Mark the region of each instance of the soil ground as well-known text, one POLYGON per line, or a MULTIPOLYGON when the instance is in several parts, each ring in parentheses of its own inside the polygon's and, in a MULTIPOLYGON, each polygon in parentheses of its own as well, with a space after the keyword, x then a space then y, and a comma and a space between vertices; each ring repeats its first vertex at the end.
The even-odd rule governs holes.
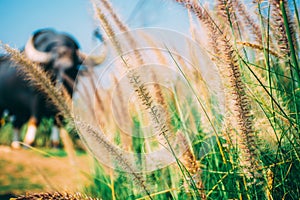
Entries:
POLYGON ((78 154, 71 160, 70 156, 62 155, 63 150, 50 150, 50 152, 46 150, 33 150, 27 149, 13 150, 9 147, 5 146, 0 146, 0 199, 3 200, 8 199, 13 195, 25 194, 27 192, 40 192, 63 191, 73 192, 80 191, 89 184, 89 178, 88 174, 91 174, 93 163, 92 157, 84 153, 78 154))

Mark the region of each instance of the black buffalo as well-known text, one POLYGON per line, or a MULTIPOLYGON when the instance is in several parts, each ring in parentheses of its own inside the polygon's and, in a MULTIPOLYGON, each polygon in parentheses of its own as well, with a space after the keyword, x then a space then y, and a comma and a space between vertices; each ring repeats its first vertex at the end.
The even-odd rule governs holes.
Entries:
MULTIPOLYGON (((43 117, 53 117, 58 113, 54 106, 49 103, 46 96, 42 94, 23 77, 22 74, 17 72, 18 65, 12 61, 9 56, 0 56, 0 118, 2 115, 3 111, 7 110, 10 114, 14 116, 13 125, 15 129, 13 141, 19 141, 19 131, 18 131, 23 124, 29 121, 28 130, 24 142, 29 145, 33 143, 37 126, 43 117)), ((83 61, 89 65, 94 66, 100 64, 104 57, 100 56, 96 57, 88 56, 79 51, 79 47, 75 40, 70 36, 64 33, 59 33, 50 29, 43 29, 35 32, 25 45, 24 52, 28 59, 34 62, 40 63, 44 70, 48 72, 55 84, 63 84, 71 96, 73 92, 73 83, 79 71, 79 68, 83 61)), ((13 145, 18 146, 18 142, 13 142, 13 145)))

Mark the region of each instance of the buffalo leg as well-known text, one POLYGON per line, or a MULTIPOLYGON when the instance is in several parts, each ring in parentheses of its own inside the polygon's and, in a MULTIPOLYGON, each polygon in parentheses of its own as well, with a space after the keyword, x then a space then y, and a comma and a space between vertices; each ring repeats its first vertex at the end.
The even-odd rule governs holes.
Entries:
POLYGON ((16 128, 14 128, 13 131, 13 136, 11 146, 13 149, 19 149, 20 147, 20 129, 16 128))
POLYGON ((32 117, 29 119, 28 126, 24 140, 24 143, 27 145, 32 145, 33 141, 34 142, 36 134, 37 126, 37 119, 34 117, 32 117))
POLYGON ((10 117, 9 121, 12 122, 14 128, 13 129, 12 141, 11 146, 14 149, 19 149, 20 147, 20 143, 21 139, 20 134, 21 125, 14 115, 10 116, 10 117))
POLYGON ((52 128, 50 138, 51 142, 53 147, 56 148, 58 147, 59 143, 60 136, 59 129, 55 124, 52 128))
POLYGON ((4 111, 5 110, 0 107, 0 129, 4 124, 5 122, 3 114, 4 111))

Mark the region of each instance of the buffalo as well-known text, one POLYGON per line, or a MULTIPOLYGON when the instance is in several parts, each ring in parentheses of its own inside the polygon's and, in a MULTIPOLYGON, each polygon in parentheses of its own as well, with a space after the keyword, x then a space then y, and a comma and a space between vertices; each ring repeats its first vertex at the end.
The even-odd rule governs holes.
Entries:
MULTIPOLYGON (((28 126, 24 140, 24 144, 31 145, 35 139, 36 128, 43 117, 54 117, 59 113, 54 106, 47 99, 47 97, 30 84, 28 80, 17 70, 18 66, 8 55, 4 55, 0 57, 0 118, 4 111, 8 111, 10 115, 14 116, 12 121, 14 129, 12 147, 16 148, 20 147, 19 142, 20 138, 19 131, 22 126, 28 122, 28 126)), ((27 58, 34 62, 39 63, 42 68, 49 74, 54 84, 63 84, 70 96, 72 96, 75 80, 83 62, 89 65, 85 67, 95 66, 101 63, 104 59, 104 55, 94 56, 88 56, 80 51, 76 40, 66 33, 61 33, 51 29, 43 29, 35 32, 29 39, 23 51, 27 58)), ((53 132, 57 132, 57 128, 53 128, 53 132)))

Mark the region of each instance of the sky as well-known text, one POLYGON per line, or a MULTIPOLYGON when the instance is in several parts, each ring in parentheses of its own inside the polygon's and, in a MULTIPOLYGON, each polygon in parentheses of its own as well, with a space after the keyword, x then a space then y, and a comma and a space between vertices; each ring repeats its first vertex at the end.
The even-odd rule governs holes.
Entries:
MULTIPOLYGON (((98 23, 94 18, 92 6, 89 0, 0 0, 0 40, 17 48, 22 48, 32 33, 41 28, 53 28, 59 31, 66 32, 76 38, 82 50, 88 53, 95 45, 99 43, 93 35, 93 31, 97 28, 98 23)), ((171 29, 175 29, 179 27, 183 30, 186 30, 187 24, 180 24, 178 20, 173 19, 177 17, 178 19, 185 17, 186 13, 177 11, 175 6, 167 1, 157 0, 111 0, 115 9, 126 23, 132 28, 151 27, 163 27, 171 29)))
POLYGON ((88 50, 93 40, 93 31, 96 27, 95 21, 93 20, 92 9, 89 1, 85 0, 0 0, 0 40, 5 43, 7 43, 15 47, 21 48, 33 32, 41 28, 54 28, 60 31, 67 32, 74 36, 78 41, 82 49, 88 50))

